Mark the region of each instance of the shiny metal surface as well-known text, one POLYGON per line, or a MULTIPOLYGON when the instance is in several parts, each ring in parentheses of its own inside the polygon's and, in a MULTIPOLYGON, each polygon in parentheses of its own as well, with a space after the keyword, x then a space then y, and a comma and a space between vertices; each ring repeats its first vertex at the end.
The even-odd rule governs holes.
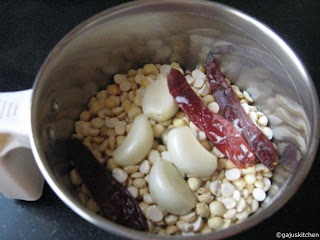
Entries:
POLYGON ((188 239, 216 239, 233 235, 257 224, 278 210, 294 193, 302 182, 312 165, 319 139, 319 102, 312 81, 304 66, 292 51, 272 30, 243 13, 221 4, 202 1, 165 0, 161 1, 140 1, 121 5, 103 12, 89 19, 74 29, 58 44, 47 58, 38 75, 35 83, 31 110, 32 132, 31 140, 33 151, 40 169, 51 187, 62 200, 79 215, 102 229, 133 239, 163 239, 163 237, 136 231, 115 224, 85 209, 78 200, 68 178, 69 164, 64 143, 73 130, 73 121, 77 119, 81 110, 85 107, 88 99, 100 89, 105 88, 111 80, 113 73, 125 72, 132 67, 137 67, 149 62, 158 63, 179 62, 186 69, 195 68, 197 64, 203 64, 208 52, 213 49, 224 73, 230 80, 249 92, 254 99, 257 107, 267 114, 270 119, 270 126, 274 131, 274 138, 281 156, 281 163, 274 172, 273 183, 267 198, 258 212, 241 223, 224 230, 204 236, 188 237, 188 239))

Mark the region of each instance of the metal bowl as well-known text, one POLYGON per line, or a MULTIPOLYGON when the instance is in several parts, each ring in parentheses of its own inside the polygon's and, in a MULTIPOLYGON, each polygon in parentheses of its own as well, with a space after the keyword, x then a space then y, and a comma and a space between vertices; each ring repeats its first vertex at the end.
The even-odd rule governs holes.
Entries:
POLYGON ((78 118, 80 111, 84 109, 89 98, 99 90, 107 86, 115 73, 124 72, 133 67, 141 66, 146 63, 165 63, 177 61, 186 69, 193 69, 199 64, 203 65, 208 51, 213 50, 225 75, 242 89, 246 89, 254 99, 257 108, 269 116, 270 126, 274 132, 274 141, 277 145, 281 163, 274 172, 272 185, 265 200, 257 212, 244 221, 227 229, 201 236, 177 237, 177 239, 216 239, 234 235, 255 225, 267 218, 283 206, 296 191, 308 173, 316 153, 319 137, 319 105, 317 95, 311 79, 303 64, 287 44, 265 25, 237 10, 218 3, 202 1, 170 0, 160 1, 140 1, 124 4, 105 11, 85 21, 64 37, 50 53, 37 76, 32 99, 31 117, 32 127, 31 144, 38 165, 45 178, 53 190, 69 207, 86 220, 106 231, 133 239, 161 239, 165 237, 137 231, 121 226, 91 212, 80 203, 68 176, 70 165, 66 153, 65 142, 73 130, 73 123, 78 118))

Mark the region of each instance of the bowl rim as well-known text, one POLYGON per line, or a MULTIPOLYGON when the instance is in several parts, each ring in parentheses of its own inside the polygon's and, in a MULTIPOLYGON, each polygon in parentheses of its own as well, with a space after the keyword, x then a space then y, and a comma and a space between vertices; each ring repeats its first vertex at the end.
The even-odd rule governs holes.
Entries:
MULTIPOLYGON (((200 4, 205 6, 217 8, 241 18, 256 28, 266 33, 271 40, 281 46, 285 53, 290 56, 296 65, 299 72, 305 76, 305 80, 311 92, 312 96, 314 96, 312 110, 316 118, 319 119, 319 102, 313 82, 308 72, 302 62, 290 47, 275 33, 267 26, 251 16, 241 11, 227 5, 210 1, 186 0, 164 0, 160 1, 148 0, 140 0, 127 3, 121 4, 105 10, 89 18, 77 26, 63 37, 50 52, 40 69, 36 77, 33 87, 31 114, 31 118, 32 130, 30 134, 30 141, 33 153, 39 168, 49 185, 62 201, 77 214, 99 228, 117 235, 131 239, 143 240, 146 239, 166 239, 167 237, 157 235, 146 232, 137 231, 117 224, 102 217, 90 211, 80 204, 70 192, 64 192, 63 187, 55 178, 54 174, 49 165, 46 161, 41 160, 46 159, 45 155, 41 150, 40 144, 36 138, 37 134, 35 123, 35 111, 37 89, 42 78, 51 61, 56 57, 64 46, 84 30, 106 18, 134 8, 138 8, 150 4, 180 3, 189 4, 200 4)), ((319 141, 320 121, 314 121, 312 126, 310 146, 306 155, 307 160, 298 167, 302 168, 293 179, 281 193, 281 199, 280 197, 271 205, 265 208, 259 213, 255 214, 244 221, 229 228, 216 232, 204 235, 188 236, 177 236, 176 239, 213 239, 211 238, 219 239, 232 236, 248 229, 256 225, 269 217, 283 206, 292 196, 300 186, 306 177, 311 167, 316 154, 319 141)))

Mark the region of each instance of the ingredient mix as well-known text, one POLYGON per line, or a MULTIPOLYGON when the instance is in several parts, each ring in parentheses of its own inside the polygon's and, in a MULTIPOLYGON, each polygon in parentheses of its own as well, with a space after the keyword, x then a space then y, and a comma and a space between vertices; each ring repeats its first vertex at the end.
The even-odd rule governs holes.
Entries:
POLYGON ((248 92, 242 91, 223 76, 213 56, 209 54, 205 70, 202 66, 192 71, 184 70, 175 62, 169 65, 147 64, 137 70, 131 69, 125 74, 114 74, 114 83, 90 99, 87 109, 80 114, 80 120, 75 123, 75 131, 70 142, 70 157, 74 167, 70 173, 71 182, 75 185, 79 198, 83 205, 92 211, 125 226, 162 235, 188 235, 203 234, 224 229, 247 219, 249 215, 257 211, 271 185, 272 171, 277 163, 277 155, 274 145, 270 141, 273 136, 272 131, 268 126, 268 118, 253 105, 253 101, 248 92))

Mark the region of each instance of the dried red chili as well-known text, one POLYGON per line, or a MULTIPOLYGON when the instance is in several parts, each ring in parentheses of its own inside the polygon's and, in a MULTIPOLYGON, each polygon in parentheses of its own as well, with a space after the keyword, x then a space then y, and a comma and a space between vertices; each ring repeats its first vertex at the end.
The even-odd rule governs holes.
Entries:
POLYGON ((138 205, 130 194, 123 185, 118 182, 104 167, 100 165, 88 148, 83 145, 81 141, 77 140, 71 140, 68 145, 71 160, 73 161, 79 174, 88 188, 90 192, 102 211, 103 216, 124 226, 138 230, 147 231, 148 227, 146 219, 138 205))
POLYGON ((221 116, 210 111, 207 107, 190 87, 185 78, 178 70, 172 69, 168 77, 168 86, 171 94, 182 110, 186 113, 189 118, 198 128, 202 130, 217 148, 224 154, 233 161, 236 166, 243 168, 253 165, 255 157, 246 141, 241 136, 230 122, 221 116))
POLYGON ((274 146, 271 142, 259 129, 251 120, 242 107, 239 101, 230 85, 228 85, 213 55, 209 54, 207 58, 206 65, 206 71, 208 80, 213 94, 219 106, 223 116, 233 124, 242 137, 244 137, 255 154, 261 162, 265 165, 272 171, 276 165, 278 161, 278 156, 274 146))

